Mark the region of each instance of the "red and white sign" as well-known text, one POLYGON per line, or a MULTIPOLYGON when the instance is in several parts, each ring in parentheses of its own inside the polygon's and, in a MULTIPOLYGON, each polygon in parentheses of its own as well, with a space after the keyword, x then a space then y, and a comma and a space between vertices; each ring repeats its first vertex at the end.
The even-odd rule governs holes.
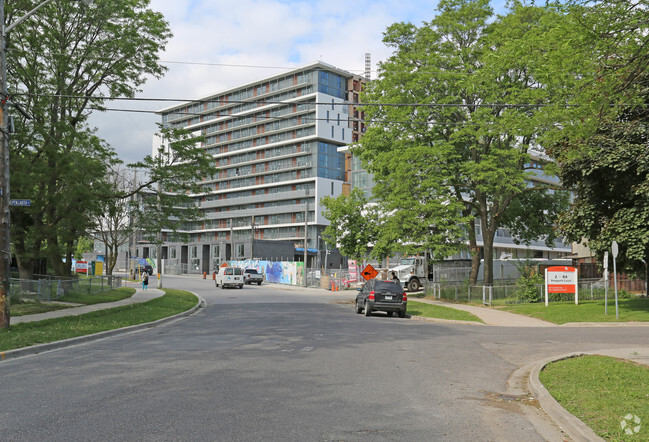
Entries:
POLYGON ((546 292, 546 307, 548 304, 548 293, 575 293, 575 304, 578 304, 578 280, 577 269, 573 267, 563 266, 553 266, 555 267, 550 267, 545 270, 546 292))
POLYGON ((78 273, 86 273, 87 275, 88 271, 89 263, 86 261, 76 261, 75 266, 75 272, 78 273))

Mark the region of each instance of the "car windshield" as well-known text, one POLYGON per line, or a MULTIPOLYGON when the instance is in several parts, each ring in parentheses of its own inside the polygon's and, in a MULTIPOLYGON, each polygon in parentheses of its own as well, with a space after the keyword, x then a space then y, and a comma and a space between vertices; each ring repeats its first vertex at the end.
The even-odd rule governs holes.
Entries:
POLYGON ((400 264, 403 265, 414 265, 415 261, 415 259, 413 258, 402 258, 400 264))
POLYGON ((253 269, 246 269, 245 272, 251 274, 257 274, 257 270, 253 269))
POLYGON ((234 271, 234 275, 242 275, 242 270, 239 268, 235 268, 233 269, 234 271))
POLYGON ((400 285, 395 282, 389 281, 377 281, 374 290, 382 292, 390 292, 398 294, 402 293, 403 289, 400 285))

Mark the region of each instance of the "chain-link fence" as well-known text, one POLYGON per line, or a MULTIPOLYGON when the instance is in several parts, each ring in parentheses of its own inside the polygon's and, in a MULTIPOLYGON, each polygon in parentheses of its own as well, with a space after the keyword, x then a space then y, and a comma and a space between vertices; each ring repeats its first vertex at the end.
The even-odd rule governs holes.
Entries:
MULTIPOLYGON (((425 294, 440 299, 465 303, 482 303, 486 305, 510 304, 545 301, 545 284, 523 285, 476 285, 429 283, 425 290, 425 294)), ((607 296, 605 282, 601 280, 586 280, 578 282, 578 298, 582 300, 602 300, 607 296)), ((574 293, 548 293, 548 302, 565 301, 572 301, 576 298, 574 293)), ((608 298, 612 299, 614 288, 608 287, 608 298)))
POLYGON ((56 300, 66 294, 73 293, 79 293, 94 294, 117 288, 122 286, 122 277, 113 275, 99 276, 84 276, 76 278, 60 278, 42 275, 37 275, 39 279, 28 280, 24 279, 11 278, 10 283, 10 295, 12 299, 28 299, 42 301, 56 300))

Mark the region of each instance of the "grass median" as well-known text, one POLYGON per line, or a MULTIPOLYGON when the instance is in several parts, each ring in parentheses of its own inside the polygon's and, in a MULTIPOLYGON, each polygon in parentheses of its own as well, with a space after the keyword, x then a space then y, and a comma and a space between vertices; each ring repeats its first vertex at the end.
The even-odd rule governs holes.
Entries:
POLYGON ((432 318, 450 320, 467 321, 482 322, 479 318, 472 314, 464 311, 448 307, 408 300, 407 307, 407 313, 413 316, 427 317, 432 318))
POLYGON ((649 298, 643 297, 638 297, 630 299, 618 300, 619 319, 617 319, 614 301, 608 300, 607 314, 605 316, 605 304, 603 300, 592 301, 588 300, 580 301, 577 306, 573 302, 552 302, 546 307, 543 302, 537 303, 508 305, 497 308, 514 313, 533 317, 558 324, 577 322, 649 322, 649 298))
POLYGON ((587 355, 554 362, 547 365, 540 373, 540 380, 556 400, 569 412, 580 419, 601 437, 607 440, 649 440, 649 367, 609 357, 587 355))
POLYGON ((8 329, 0 330, 0 351, 4 351, 67 339, 150 322, 189 310, 197 304, 198 300, 196 296, 187 291, 171 289, 164 289, 165 295, 146 302, 117 307, 76 316, 71 316, 13 325, 8 329))
POLYGON ((52 302, 21 302, 15 303, 12 300, 11 309, 11 316, 18 316, 28 315, 75 307, 75 305, 66 305, 58 302, 70 303, 82 305, 89 305, 101 303, 114 302, 131 297, 136 291, 132 288, 123 287, 95 294, 81 293, 73 293, 63 296, 52 302))

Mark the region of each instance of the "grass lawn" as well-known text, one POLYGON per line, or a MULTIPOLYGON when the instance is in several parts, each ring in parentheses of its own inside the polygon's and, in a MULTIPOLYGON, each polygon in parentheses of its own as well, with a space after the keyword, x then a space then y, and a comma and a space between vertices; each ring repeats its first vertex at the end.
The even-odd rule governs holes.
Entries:
POLYGON ((649 440, 649 367, 602 356, 581 356, 548 364, 540 374, 540 380, 556 400, 567 410, 580 419, 601 437, 610 440, 649 440))
MULTIPOLYGON (((66 295, 58 299, 58 301, 74 303, 87 305, 101 303, 118 301, 132 296, 136 291, 132 288, 123 287, 118 289, 110 290, 96 294, 74 294, 66 295)), ((70 306, 53 303, 33 302, 11 304, 10 311, 12 316, 18 316, 41 313, 72 307, 70 306)))
POLYGON ((0 330, 0 351, 4 351, 19 348, 76 337, 153 321, 186 311, 196 305, 198 301, 195 295, 187 291, 170 289, 162 289, 166 292, 164 296, 146 302, 113 308, 80 315, 12 325, 9 329, 0 330))
POLYGON ((441 319, 454 320, 471 321, 482 322, 479 318, 467 312, 447 307, 408 300, 407 307, 407 313, 413 316, 420 316, 441 319))
POLYGON ((633 321, 642 322, 649 322, 649 298, 633 298, 618 301, 619 319, 616 319, 615 302, 608 300, 608 314, 604 315, 605 306, 603 300, 592 301, 588 300, 580 301, 579 305, 575 305, 574 301, 568 302, 552 302, 546 307, 544 303, 521 304, 501 306, 501 309, 515 313, 534 317, 554 323, 559 324, 574 322, 629 322, 633 321))

